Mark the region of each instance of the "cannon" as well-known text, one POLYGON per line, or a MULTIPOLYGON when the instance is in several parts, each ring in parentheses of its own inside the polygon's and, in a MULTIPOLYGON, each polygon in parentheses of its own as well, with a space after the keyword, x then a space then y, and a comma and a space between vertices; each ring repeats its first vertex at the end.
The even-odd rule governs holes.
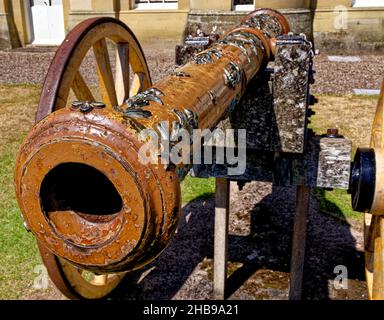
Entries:
MULTIPOLYGON (((351 142, 332 130, 323 136, 316 136, 307 128, 311 111, 309 107, 313 101, 309 86, 313 82, 312 61, 313 55, 312 46, 305 36, 292 34, 286 17, 273 9, 259 9, 246 16, 240 24, 199 52, 153 86, 142 48, 129 28, 120 21, 112 18, 97 18, 84 21, 72 30, 58 49, 46 77, 36 115, 36 123, 22 144, 16 160, 14 180, 17 199, 27 228, 36 238, 42 259, 53 282, 62 293, 70 298, 100 299, 109 295, 121 282, 128 272, 141 269, 158 257, 170 241, 176 229, 181 207, 180 183, 189 172, 196 177, 215 177, 222 180, 249 181, 254 180, 269 181, 282 186, 297 185, 303 196, 312 187, 351 189, 355 208, 368 212, 372 206, 381 210, 379 185, 380 169, 379 151, 374 143, 370 149, 360 149, 351 170, 351 142), (183 152, 193 154, 209 145, 213 148, 243 152, 246 166, 243 171, 228 174, 231 164, 221 161, 214 155, 211 161, 189 162, 179 153, 173 154, 169 147, 177 146, 184 132, 193 136, 194 129, 247 129, 244 148, 234 145, 222 146, 200 139, 184 139, 183 152), (88 86, 81 67, 91 50, 95 58, 99 86, 95 89, 88 86), (159 147, 149 161, 142 160, 142 151, 147 145, 159 147), (112 41, 116 48, 116 68, 111 67, 108 45, 112 41), (274 68, 267 67, 271 61, 274 68)), ((374 271, 370 279, 373 289, 372 297, 382 297, 382 279, 374 271)), ((378 215, 372 224, 375 238, 383 228, 378 215)), ((377 244, 367 257, 382 255, 382 245, 377 244)), ((383 268, 378 259, 377 266, 382 277, 383 268)), ((375 135, 381 137, 378 124, 375 135)))

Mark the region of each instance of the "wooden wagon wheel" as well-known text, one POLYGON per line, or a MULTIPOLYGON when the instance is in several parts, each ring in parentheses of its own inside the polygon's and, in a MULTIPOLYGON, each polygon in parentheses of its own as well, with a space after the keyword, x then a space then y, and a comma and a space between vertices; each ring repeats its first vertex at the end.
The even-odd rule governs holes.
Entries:
MULTIPOLYGON (((122 104, 124 100, 151 86, 151 79, 143 52, 135 36, 125 24, 113 18, 93 18, 85 21, 75 27, 68 35, 58 50, 50 66, 43 88, 35 120, 39 121, 51 113, 70 104, 69 98, 71 89, 78 100, 85 101, 96 101, 90 89, 80 71, 80 67, 88 52, 92 49, 95 57, 99 83, 99 89, 102 95, 102 99, 106 106, 110 107, 122 104), (116 71, 114 75, 108 51, 107 38, 116 44, 116 71)), ((67 261, 57 257, 39 243, 38 244, 41 256, 51 278, 58 289, 67 297, 73 299, 98 299, 103 298, 110 294, 124 278, 125 273, 113 274, 95 274, 79 269, 67 261)))
POLYGON ((374 149, 376 154, 376 184, 375 199, 372 207, 371 212, 366 212, 364 218, 365 260, 366 279, 369 298, 376 300, 384 300, 384 204, 384 195, 378 190, 380 185, 384 183, 384 180, 380 179, 384 170, 383 164, 380 159, 383 159, 384 151, 384 83, 383 81, 380 97, 376 111, 372 129, 370 147, 374 149))

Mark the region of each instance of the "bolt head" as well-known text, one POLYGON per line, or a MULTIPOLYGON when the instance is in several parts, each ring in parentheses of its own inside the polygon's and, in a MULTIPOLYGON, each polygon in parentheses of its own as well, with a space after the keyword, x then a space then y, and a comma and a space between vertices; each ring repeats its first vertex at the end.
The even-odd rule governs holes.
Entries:
POLYGON ((100 109, 105 108, 105 104, 102 102, 83 101, 76 101, 72 103, 71 109, 74 110, 78 110, 83 113, 87 113, 92 111, 95 108, 100 109))
POLYGON ((80 112, 84 113, 88 113, 92 111, 93 109, 93 108, 92 104, 87 101, 88 102, 83 103, 80 107, 80 112))

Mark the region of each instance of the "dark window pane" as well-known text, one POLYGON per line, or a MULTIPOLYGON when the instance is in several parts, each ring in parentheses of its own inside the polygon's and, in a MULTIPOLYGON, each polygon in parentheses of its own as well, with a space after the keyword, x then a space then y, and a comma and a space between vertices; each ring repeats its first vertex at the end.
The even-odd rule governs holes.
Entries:
POLYGON ((234 5, 252 5, 254 4, 254 0, 234 0, 234 5))

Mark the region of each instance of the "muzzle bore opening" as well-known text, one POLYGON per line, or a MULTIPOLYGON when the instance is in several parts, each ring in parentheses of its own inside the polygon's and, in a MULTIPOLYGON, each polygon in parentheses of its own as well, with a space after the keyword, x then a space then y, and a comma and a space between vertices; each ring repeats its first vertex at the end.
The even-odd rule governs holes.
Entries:
POLYGON ((63 163, 52 169, 45 177, 41 185, 40 192, 40 196, 42 209, 47 216, 53 212, 68 211, 72 211, 89 221, 94 222, 104 222, 114 218, 122 209, 123 205, 122 199, 112 182, 100 171, 88 165, 80 163, 63 163))

